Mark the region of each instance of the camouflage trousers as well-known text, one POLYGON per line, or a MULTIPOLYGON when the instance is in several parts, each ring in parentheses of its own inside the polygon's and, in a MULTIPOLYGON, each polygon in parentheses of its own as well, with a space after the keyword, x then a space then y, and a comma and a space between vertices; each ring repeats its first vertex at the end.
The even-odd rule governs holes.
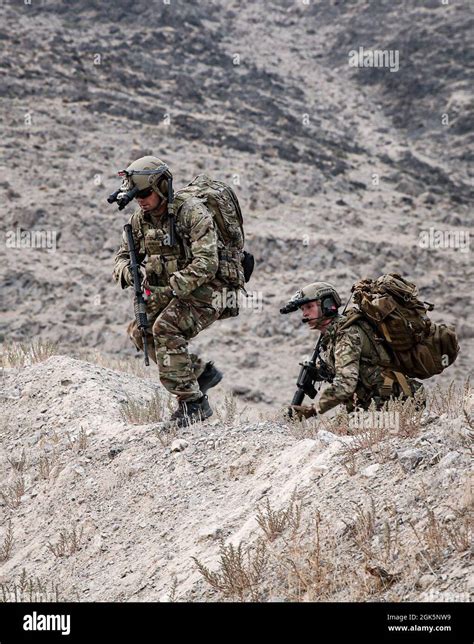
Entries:
MULTIPOLYGON (((177 396, 179 400, 185 400, 189 401, 198 399, 202 396, 197 379, 203 371, 205 366, 202 360, 188 351, 188 341, 204 329, 208 327, 220 317, 223 311, 210 304, 191 297, 184 299, 173 298, 160 313, 148 317, 149 323, 147 335, 147 345, 150 358, 158 365, 161 384, 172 394, 177 396)), ((127 332, 133 343, 139 350, 143 350, 143 343, 141 333, 134 319, 128 326, 127 332)))

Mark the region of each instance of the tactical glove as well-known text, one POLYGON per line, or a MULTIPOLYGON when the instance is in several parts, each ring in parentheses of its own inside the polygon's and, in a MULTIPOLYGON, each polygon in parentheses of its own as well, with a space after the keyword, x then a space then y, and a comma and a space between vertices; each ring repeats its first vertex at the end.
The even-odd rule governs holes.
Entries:
MULTIPOLYGON (((133 287, 133 274, 131 269, 130 266, 125 266, 122 272, 122 288, 126 288, 126 286, 130 286, 133 287)), ((139 272, 140 282, 142 282, 143 278, 142 272, 140 270, 139 272)))
POLYGON ((152 287, 151 293, 146 300, 147 310, 150 314, 154 314, 160 312, 164 309, 174 296, 174 292, 170 286, 164 287, 152 287))
POLYGON ((295 413, 300 421, 304 418, 309 418, 317 415, 317 411, 314 405, 291 405, 290 410, 295 413))

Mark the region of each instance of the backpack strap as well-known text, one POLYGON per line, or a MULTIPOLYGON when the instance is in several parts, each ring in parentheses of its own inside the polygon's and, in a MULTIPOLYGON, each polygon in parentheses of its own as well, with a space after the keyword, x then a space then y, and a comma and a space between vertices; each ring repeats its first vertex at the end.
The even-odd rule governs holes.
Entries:
POLYGON ((338 327, 337 332, 342 331, 346 329, 351 326, 360 319, 364 318, 363 314, 355 310, 351 310, 349 315, 348 315, 346 320, 340 325, 338 327))
POLYGON ((399 371, 383 370, 384 380, 383 384, 380 388, 380 393, 382 397, 387 398, 391 395, 393 387, 395 380, 398 382, 403 392, 407 397, 411 397, 413 395, 410 387, 406 377, 399 371))
MULTIPOLYGON (((411 388, 405 375, 398 371, 385 369, 383 370, 384 380, 383 384, 380 388, 380 393, 382 397, 391 397, 394 381, 398 382, 403 392, 407 397, 412 396, 411 388)), ((338 327, 338 332, 347 328, 357 322, 358 320, 365 319, 363 314, 354 310, 349 315, 347 320, 338 327)), ((386 341, 390 342, 390 336, 385 324, 385 322, 381 325, 386 341)), ((361 325, 360 327, 374 347, 376 348, 373 340, 361 325)))

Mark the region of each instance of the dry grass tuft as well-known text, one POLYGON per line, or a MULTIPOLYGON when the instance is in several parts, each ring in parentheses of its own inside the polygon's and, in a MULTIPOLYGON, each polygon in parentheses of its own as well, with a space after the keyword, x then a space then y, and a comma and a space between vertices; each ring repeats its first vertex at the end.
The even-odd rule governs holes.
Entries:
POLYGON ((416 554, 417 558, 425 562, 430 570, 435 566, 439 565, 451 551, 464 552, 470 549, 472 544, 472 517, 460 511, 455 512, 458 520, 449 525, 444 525, 436 515, 433 509, 425 501, 426 515, 426 521, 422 527, 417 528, 412 520, 408 522, 415 535, 421 549, 416 554))
POLYGON ((164 420, 166 413, 167 402, 159 392, 155 392, 151 400, 145 401, 138 401, 128 398, 121 410, 121 414, 124 421, 132 424, 143 425, 164 420))
POLYGON ((72 437, 70 433, 66 431, 66 436, 68 443, 68 447, 73 451, 79 452, 83 452, 87 448, 88 442, 88 437, 86 431, 82 425, 77 436, 78 437, 72 437))
POLYGON ((84 349, 76 351, 73 356, 81 360, 89 362, 98 366, 121 372, 144 379, 156 379, 157 375, 156 369, 152 361, 149 367, 145 366, 142 353, 139 359, 134 356, 119 358, 115 356, 103 353, 97 350, 84 349))
POLYGON ((232 424, 236 421, 237 413, 237 402, 235 397, 232 392, 225 393, 223 405, 216 406, 215 411, 217 417, 219 421, 223 424, 232 424))
POLYGON ((22 367, 45 361, 50 357, 58 354, 58 345, 48 340, 37 339, 33 341, 25 343, 18 343, 4 344, 2 347, 1 366, 5 367, 22 367))
POLYGON ((172 443, 178 436, 178 427, 172 426, 164 430, 159 428, 152 431, 156 436, 162 447, 166 448, 170 447, 172 443))
POLYGON ((58 461, 58 457, 57 453, 54 448, 50 454, 40 453, 38 461, 38 474, 39 478, 48 481, 53 473, 53 468, 57 465, 58 461))

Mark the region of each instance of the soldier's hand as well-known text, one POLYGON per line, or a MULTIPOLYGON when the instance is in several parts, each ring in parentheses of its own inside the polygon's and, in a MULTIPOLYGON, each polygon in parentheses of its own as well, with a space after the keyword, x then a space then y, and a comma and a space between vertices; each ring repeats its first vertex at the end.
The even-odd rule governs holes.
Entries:
MULTIPOLYGON (((134 285, 133 278, 133 274, 132 270, 130 266, 126 266, 123 270, 122 274, 122 278, 125 283, 129 286, 133 286, 134 285)), ((141 269, 139 269, 139 277, 141 283, 143 280, 143 275, 141 269)))
POLYGON ((129 266, 125 266, 122 272, 122 280, 125 284, 129 286, 133 286, 133 274, 131 269, 129 266))
POLYGON ((290 408, 291 412, 297 415, 298 419, 301 420, 309 418, 317 415, 316 408, 312 405, 291 405, 290 408))
POLYGON ((164 287, 151 287, 151 293, 148 297, 146 301, 147 303, 147 307, 150 312, 155 313, 164 309, 173 297, 173 292, 170 286, 164 287))

